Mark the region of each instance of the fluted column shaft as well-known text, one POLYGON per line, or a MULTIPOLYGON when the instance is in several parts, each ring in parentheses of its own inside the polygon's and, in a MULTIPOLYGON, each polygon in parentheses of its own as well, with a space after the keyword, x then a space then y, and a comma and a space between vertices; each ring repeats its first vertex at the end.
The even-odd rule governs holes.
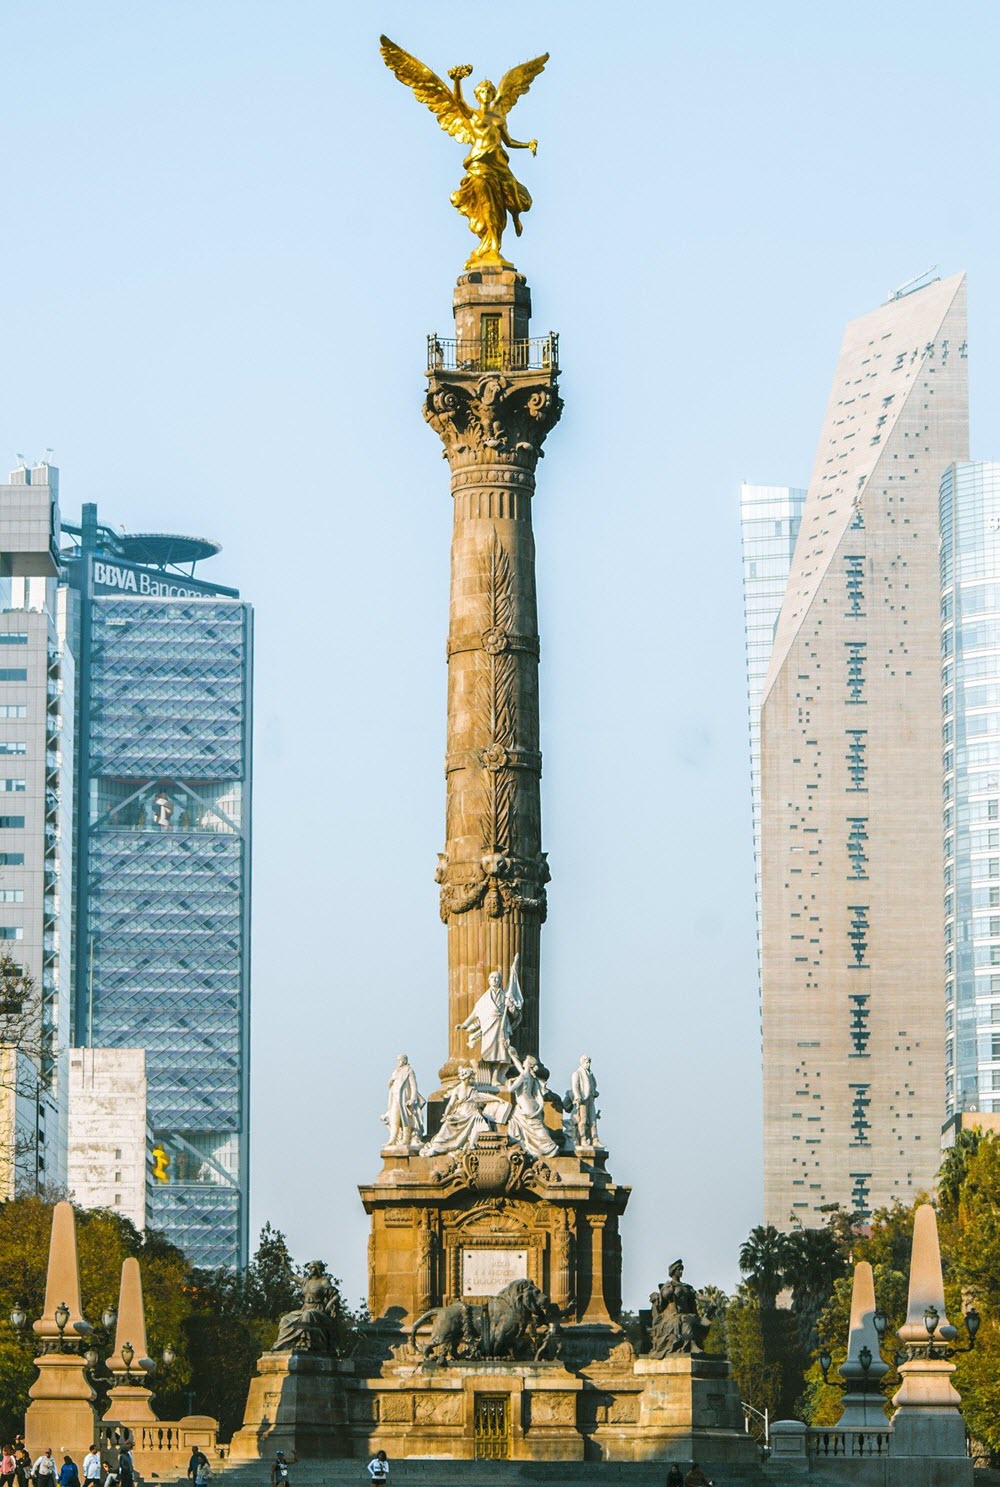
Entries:
POLYGON ((507 271, 464 275, 456 290, 457 370, 431 369, 425 416, 442 438, 450 465, 454 509, 448 666, 446 846, 438 864, 442 917, 449 930, 449 1060, 441 1074, 447 1077, 468 1054, 466 1034, 457 1030, 485 988, 490 971, 499 970, 505 982, 516 954, 525 1006, 516 1041, 522 1054, 538 1052, 539 945, 548 869, 541 847, 537 605, 531 509, 535 467, 544 437, 561 412, 554 367, 531 370, 527 346, 527 287, 519 275, 507 271))

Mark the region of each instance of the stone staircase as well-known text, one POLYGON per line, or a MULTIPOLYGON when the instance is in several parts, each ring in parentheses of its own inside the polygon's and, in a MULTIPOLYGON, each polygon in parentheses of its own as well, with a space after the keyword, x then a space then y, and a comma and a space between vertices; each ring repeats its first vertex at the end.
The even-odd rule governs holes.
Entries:
MULTIPOLYGON (((664 1487, 669 1462, 640 1463, 476 1461, 412 1458, 391 1461, 390 1487, 536 1487, 633 1487, 664 1487)), ((290 1467, 290 1487, 368 1487, 369 1481, 365 1459, 306 1459, 290 1467)), ((701 1461, 702 1468, 718 1487, 764 1487, 787 1479, 762 1467, 713 1466, 710 1460, 701 1461)), ((225 1478, 224 1487, 270 1487, 270 1458, 258 1462, 220 1463, 217 1475, 225 1478)), ((159 1482, 185 1480, 165 1476, 154 1479, 159 1482)), ((684 1471, 691 1463, 680 1461, 684 1471)))

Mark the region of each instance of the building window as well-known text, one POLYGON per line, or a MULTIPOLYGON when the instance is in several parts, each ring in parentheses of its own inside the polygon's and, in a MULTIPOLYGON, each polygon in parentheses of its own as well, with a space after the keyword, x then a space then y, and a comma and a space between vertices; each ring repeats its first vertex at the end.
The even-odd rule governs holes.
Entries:
POLYGON ((0 940, 19 941, 23 938, 23 927, 0 926, 0 940))
POLYGON ((0 792, 17 793, 24 792, 26 788, 26 781, 23 779, 13 779, 8 777, 0 780, 0 792))
POLYGON ((0 645, 26 645, 28 642, 28 634, 25 632, 0 632, 0 645))
POLYGON ((24 901, 24 889, 0 889, 0 903, 19 903, 24 901))
POLYGON ((22 719, 27 717, 27 709, 26 705, 18 704, 0 704, 0 719, 22 719))
POLYGON ((23 682, 27 681, 27 668, 0 668, 0 682, 23 682))
POLYGON ((27 751, 27 744, 23 741, 18 741, 0 740, 0 755, 24 755, 27 751))
POLYGON ((24 864, 25 856, 23 852, 0 852, 0 866, 20 866, 24 864))
POLYGON ((0 815, 0 829, 4 828, 9 829, 22 829, 25 825, 25 816, 6 816, 0 815))

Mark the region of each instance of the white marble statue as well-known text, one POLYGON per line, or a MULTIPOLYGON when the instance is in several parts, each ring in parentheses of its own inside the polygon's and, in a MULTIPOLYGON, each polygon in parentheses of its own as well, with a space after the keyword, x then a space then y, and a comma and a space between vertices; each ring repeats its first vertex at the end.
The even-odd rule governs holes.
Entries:
POLYGON ((421 1112, 426 1103, 419 1092, 415 1073, 405 1053, 400 1053, 388 1084, 388 1103, 386 1112, 381 1116, 382 1122, 388 1127, 387 1146, 399 1149, 419 1148, 423 1135, 421 1112))
POLYGON ((589 1055, 584 1054, 572 1076, 571 1084, 572 1104, 575 1132, 575 1144, 579 1147, 596 1147, 599 1143, 597 1124, 599 1113, 595 1106, 599 1095, 589 1055))
POLYGON ((518 1073, 507 1082, 506 1091, 515 1101, 508 1119, 508 1133, 511 1138, 521 1144, 532 1157, 553 1156, 560 1148, 544 1120, 544 1100, 546 1084, 539 1074, 539 1066, 534 1056, 528 1055, 522 1063, 515 1051, 511 1049, 511 1059, 518 1073))
POLYGON ((508 985, 504 988, 500 971, 490 973, 487 987, 476 1003, 469 1017, 457 1027, 467 1032, 470 1049, 477 1051, 480 1061, 503 1071, 513 1063, 511 1037, 520 1020, 523 1007, 523 998, 518 979, 518 956, 515 956, 508 985))
POLYGON ((476 1095, 475 1074, 472 1066, 464 1065, 458 1069, 458 1079, 448 1098, 440 1127, 435 1136, 420 1148, 421 1156, 432 1156, 461 1150, 472 1145, 480 1134, 489 1130, 490 1126, 483 1114, 476 1095))

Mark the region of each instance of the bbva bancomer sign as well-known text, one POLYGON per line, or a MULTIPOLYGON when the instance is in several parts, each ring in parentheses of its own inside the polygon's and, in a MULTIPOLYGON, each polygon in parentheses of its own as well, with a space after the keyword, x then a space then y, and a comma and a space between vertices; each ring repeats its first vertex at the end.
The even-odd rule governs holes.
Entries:
POLYGON ((174 598, 179 597, 203 597, 213 592, 209 587, 190 583, 184 584, 156 576, 147 570, 95 559, 93 566, 93 578, 95 587, 146 597, 174 598))

